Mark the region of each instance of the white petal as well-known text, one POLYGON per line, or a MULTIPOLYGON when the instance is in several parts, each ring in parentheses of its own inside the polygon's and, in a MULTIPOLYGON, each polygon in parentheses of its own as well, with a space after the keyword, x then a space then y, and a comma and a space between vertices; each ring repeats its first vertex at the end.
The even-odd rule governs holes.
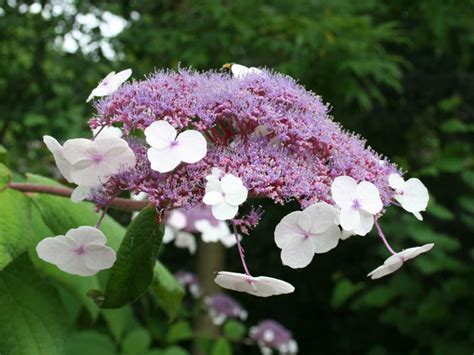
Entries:
POLYGON ((403 178, 398 174, 391 174, 388 179, 389 183, 389 184, 393 189, 397 190, 401 190, 404 188, 405 182, 403 178))
POLYGON ((66 264, 63 264, 57 265, 59 269, 63 271, 74 275, 85 276, 91 276, 96 275, 99 270, 91 269, 86 266, 85 263, 84 257, 76 254, 75 255, 72 261, 66 264))
POLYGON ((282 249, 286 247, 287 243, 291 240, 295 238, 302 237, 301 229, 299 228, 298 221, 303 212, 299 211, 295 211, 285 216, 278 224, 275 229, 274 235, 275 241, 278 247, 282 249))
POLYGON ((248 196, 248 191, 243 184, 241 179, 231 174, 227 174, 221 179, 220 184, 222 190, 225 194, 225 200, 230 204, 237 206, 245 202, 248 196))
POLYGON ((207 144, 206 140, 203 135, 199 132, 194 130, 187 130, 178 135, 176 140, 178 144, 176 148, 178 151, 181 160, 186 163, 195 163, 199 161, 206 156, 207 152, 207 144))
POLYGON ((113 83, 117 88, 121 86, 124 82, 128 80, 132 74, 132 70, 130 69, 126 69, 117 73, 113 78, 113 83))
POLYGON ((370 278, 372 279, 377 279, 392 273, 398 270, 403 265, 403 261, 399 258, 394 258, 390 259, 390 258, 386 260, 384 264, 375 269, 366 276, 372 277, 370 278))
POLYGON ((59 236, 53 237, 46 238, 39 242, 36 248, 37 253, 39 257, 43 260, 56 265, 62 264, 66 264, 70 262, 74 259, 75 255, 74 251, 76 247, 75 243, 64 236, 59 236))
POLYGON ((362 210, 358 213, 360 213, 360 222, 358 226, 352 232, 357 235, 364 236, 372 230, 374 223, 374 216, 367 212, 363 210, 362 210))
POLYGON ((175 149, 171 149, 170 146, 162 149, 150 148, 147 153, 148 159, 150 161, 152 169, 161 173, 169 172, 176 168, 180 163, 181 161, 175 149))
POLYGON ((238 206, 229 205, 224 201, 220 203, 212 206, 212 213, 215 218, 222 221, 227 220, 233 219, 236 215, 238 211, 238 206))
POLYGON ((316 235, 309 238, 312 242, 315 253, 324 253, 330 250, 335 248, 338 244, 338 243, 341 238, 341 232, 338 226, 332 225, 325 232, 316 235))
POLYGON ((288 266, 292 268, 301 268, 305 267, 310 264, 314 256, 315 251, 313 242, 312 241, 313 237, 306 237, 299 235, 296 236, 288 237, 285 242, 285 246, 281 252, 281 259, 283 264, 288 266))
POLYGON ((366 181, 362 181, 364 182, 359 183, 357 187, 356 193, 356 197, 361 206, 361 208, 374 215, 378 213, 382 210, 383 206, 380 196, 379 191, 375 185, 366 181))
POLYGON ((92 245, 90 244, 99 245, 105 245, 106 241, 106 238, 102 231, 94 227, 86 226, 82 226, 75 229, 71 229, 66 233, 66 237, 71 239, 75 241, 79 245, 92 245))
POLYGON ((171 227, 167 226, 165 226, 165 229, 163 239, 163 243, 166 244, 174 240, 175 236, 175 232, 171 227))
POLYGON ((346 240, 352 236, 354 235, 352 231, 350 231, 342 230, 341 233, 341 240, 346 240))
POLYGON ((59 171, 68 182, 72 182, 71 173, 71 165, 64 156, 63 152, 63 148, 56 139, 50 136, 43 136, 43 141, 47 147, 51 152, 53 154, 55 162, 59 171))
POLYGON ((221 193, 217 191, 210 191, 206 193, 203 198, 203 203, 207 205, 215 205, 220 203, 223 202, 223 198, 222 193, 221 193))
POLYGON ((332 206, 324 202, 319 202, 311 205, 302 212, 310 216, 312 222, 310 230, 313 233, 321 233, 329 229, 329 227, 334 225, 337 214, 336 209, 332 206))
POLYGON ((347 207, 351 207, 353 202, 353 198, 356 192, 357 187, 357 183, 352 177, 348 176, 337 176, 334 180, 331 186, 331 191, 332 197, 336 204, 341 208, 347 207))
POLYGON ((172 227, 176 229, 182 229, 186 226, 187 222, 187 218, 185 214, 181 211, 177 210, 172 210, 174 211, 171 211, 167 220, 167 224, 172 227))
POLYGON ((418 247, 414 247, 406 249, 399 253, 398 254, 399 256, 403 258, 404 261, 412 259, 420 255, 429 251, 433 248, 434 244, 435 243, 431 243, 418 247))
POLYGON ((194 254, 196 250, 196 242, 195 238, 192 234, 185 232, 179 232, 176 234, 175 243, 176 247, 181 248, 187 248, 191 254, 194 254))
POLYGON ((75 164, 81 161, 91 159, 88 153, 88 149, 92 142, 92 141, 87 139, 81 138, 77 138, 75 139, 71 139, 66 141, 63 147, 63 154, 65 159, 71 164, 75 164))
POLYGON ((360 222, 360 215, 359 211, 351 207, 347 207, 349 208, 342 208, 339 216, 341 227, 345 230, 351 231, 355 229, 359 226, 360 222))
POLYGON ((423 218, 420 212, 412 212, 412 213, 415 217, 416 218, 420 221, 423 221, 423 218))
POLYGON ((176 140, 177 133, 176 129, 167 122, 162 120, 153 123, 144 130, 145 135, 147 143, 153 148, 162 149, 170 146, 172 142, 176 140))
POLYGON ((110 126, 107 126, 103 127, 98 127, 92 130, 93 137, 97 135, 96 140, 100 139, 109 138, 120 138, 124 135, 121 129, 117 127, 110 126), (96 134, 99 133, 99 135, 96 134))
POLYGON ((217 233, 218 229, 216 231, 216 229, 208 220, 204 219, 195 222, 195 228, 201 233, 201 237, 203 241, 207 243, 211 243, 219 241, 219 233, 217 233))
POLYGON ((91 198, 91 187, 83 186, 77 186, 73 191, 71 195, 71 201, 77 203, 81 202, 82 201, 87 200, 91 198))
POLYGON ((249 68, 245 66, 238 64, 233 64, 231 65, 231 69, 232 73, 235 78, 241 79, 250 74, 254 74, 262 73, 262 71, 258 69, 253 67, 249 68))
POLYGON ((282 294, 290 293, 294 291, 294 287, 288 283, 284 281, 263 276, 257 277, 252 277, 244 274, 220 271, 214 281, 221 287, 237 291, 246 292, 256 296, 265 297, 282 294))
POLYGON ((95 270, 101 270, 108 269, 112 267, 116 260, 116 255, 115 251, 111 248, 107 246, 99 245, 89 245, 86 249, 84 256, 83 254, 85 266, 90 269, 95 270))
POLYGON ((220 184, 220 180, 213 175, 208 175, 207 177, 206 175, 207 184, 206 182, 205 192, 208 193, 206 192, 214 191, 223 192, 220 184))
POLYGON ((412 178, 407 180, 404 188, 401 195, 397 198, 403 208, 409 212, 417 212, 424 211, 428 205, 429 197, 428 191, 424 185, 418 178, 412 178))

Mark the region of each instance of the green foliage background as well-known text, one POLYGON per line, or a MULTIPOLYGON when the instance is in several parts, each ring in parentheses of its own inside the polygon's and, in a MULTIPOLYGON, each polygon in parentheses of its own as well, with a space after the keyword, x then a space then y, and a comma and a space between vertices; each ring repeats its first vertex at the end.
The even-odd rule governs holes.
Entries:
MULTIPOLYGON (((53 10, 53 5, 72 6, 72 10, 49 16, 29 11, 30 2, 0 0, 0 142, 9 152, 8 158, 0 151, 0 161, 6 162, 18 172, 32 172, 52 176, 56 173, 51 158, 40 142, 41 135, 48 134, 64 139, 88 133, 86 123, 93 110, 84 100, 99 80, 110 71, 131 67, 137 79, 157 68, 192 66, 199 69, 214 69, 229 61, 251 66, 266 66, 293 76, 331 103, 333 116, 346 127, 366 137, 373 148, 423 180, 430 190, 432 201, 423 223, 397 210, 389 210, 382 223, 393 244, 399 249, 432 241, 437 245, 432 252, 405 266, 399 273, 376 282, 368 281, 364 276, 388 256, 375 236, 353 237, 328 254, 317 256, 309 268, 297 271, 282 267, 272 237, 274 225, 288 210, 263 204, 267 211, 263 222, 246 245, 248 258, 254 272, 283 278, 296 286, 296 294, 263 301, 246 295, 235 295, 249 310, 250 322, 269 317, 275 318, 293 331, 303 354, 469 354, 474 350, 474 244, 473 240, 474 226, 474 2, 466 0, 375 1, 327 0, 284 1, 276 0, 132 1, 109 2, 72 0, 63 2, 42 0, 44 14, 53 10), (129 23, 118 36, 106 39, 118 54, 112 59, 99 48, 79 48, 75 53, 63 52, 60 41, 68 33, 75 30, 88 34, 91 45, 103 39, 99 27, 89 28, 76 22, 76 14, 101 13, 109 11, 126 19, 129 23)), ((34 287, 40 276, 29 271, 33 265, 22 256, 9 263, 28 248, 24 237, 13 246, 0 238, 0 264, 7 267, 0 277, 0 305, 9 304, 5 291, 20 273, 26 280, 20 297, 32 298, 45 317, 57 317, 56 311, 47 312, 51 300, 61 297, 74 310, 76 301, 52 288, 45 291, 46 299, 34 297, 34 287)), ((88 342, 115 351, 112 339, 86 329, 70 338, 67 354, 83 353, 81 346, 88 342)), ((37 238, 40 231, 62 227, 45 222, 29 233, 24 225, 0 225, 1 238, 13 234, 37 238)), ((148 341, 139 328, 127 333, 124 326, 111 332, 117 339, 128 333, 127 350, 148 341)), ((21 209, 24 220, 39 221, 40 202, 21 209)), ((182 254, 167 259, 171 270, 191 264, 182 254)), ((13 196, 1 195, 0 216, 11 213, 7 205, 13 196)), ((125 324, 126 314, 121 314, 122 323, 113 320, 116 314, 102 316, 104 324, 125 324)), ((229 268, 238 268, 237 256, 230 252, 227 257, 229 268)), ((45 336, 44 345, 55 349, 55 341, 45 336)), ((0 321, 8 322, 14 314, 0 314, 0 321)), ((88 304, 92 319, 98 316, 92 304, 88 304)), ((144 315, 141 324, 154 323, 144 315)), ((24 199, 15 199, 14 204, 25 204, 24 199)), ((164 331, 155 328, 158 339, 164 331)), ((236 353, 243 353, 243 348, 236 347, 236 353)))

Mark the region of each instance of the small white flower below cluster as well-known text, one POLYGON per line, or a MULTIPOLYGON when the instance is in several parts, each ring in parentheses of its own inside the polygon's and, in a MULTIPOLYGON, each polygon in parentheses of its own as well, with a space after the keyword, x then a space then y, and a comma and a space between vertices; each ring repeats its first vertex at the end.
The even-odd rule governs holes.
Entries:
POLYGON ((295 268, 302 268, 307 266, 312 260, 315 253, 324 253, 336 247, 341 237, 341 233, 339 228, 335 223, 337 212, 334 207, 324 202, 320 202, 313 205, 302 211, 293 212, 284 217, 276 227, 275 232, 275 241, 278 247, 282 249, 281 256, 283 264, 295 268))
POLYGON ((67 232, 65 236, 60 236, 45 238, 37 245, 36 250, 39 257, 43 260, 53 264, 63 271, 71 274, 83 276, 90 276, 94 275, 101 270, 111 268, 116 259, 116 255, 115 251, 106 245, 106 237, 99 229, 87 226, 83 226, 76 229, 72 229, 67 232))
POLYGON ((377 279, 383 277, 396 271, 401 268, 404 262, 408 260, 412 259, 422 254, 427 252, 433 248, 434 243, 430 243, 422 246, 409 248, 393 255, 386 259, 383 265, 380 266, 367 275, 372 279, 377 279))
POLYGON ((165 223, 165 232, 163 238, 163 243, 167 244, 173 241, 176 247, 185 249, 189 249, 190 254, 195 254, 197 246, 195 237, 191 233, 181 230, 186 227, 187 219, 186 215, 182 212, 178 210, 174 210, 170 212, 170 213, 165 223))
MULTIPOLYGON (((231 231, 228 225, 224 221, 220 221, 216 224, 211 223, 208 219, 200 219, 195 222, 195 226, 196 230, 200 232, 202 240, 207 243, 220 242, 228 248, 232 247, 236 244, 236 240, 234 235, 231 231)), ((239 234, 239 240, 241 237, 239 234)))
POLYGON ((294 292, 294 287, 290 284, 284 281, 277 279, 264 276, 255 277, 245 274, 223 271, 219 271, 215 279, 216 284, 224 288, 236 291, 249 293, 250 294, 261 297, 267 297, 277 295, 286 294, 294 292))

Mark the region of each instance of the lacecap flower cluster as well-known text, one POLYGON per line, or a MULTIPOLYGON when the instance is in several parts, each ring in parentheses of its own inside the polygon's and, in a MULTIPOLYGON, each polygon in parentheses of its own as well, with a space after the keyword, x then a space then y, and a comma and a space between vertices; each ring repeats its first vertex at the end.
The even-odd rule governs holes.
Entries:
MULTIPOLYGON (((279 205, 295 200, 302 208, 285 216, 275 228, 275 243, 281 250, 282 263, 296 269, 307 266, 316 254, 328 252, 351 235, 367 235, 374 227, 392 255, 384 264, 368 275, 374 279, 395 271, 407 260, 431 249, 432 243, 397 253, 392 249, 382 231, 379 220, 388 206, 397 204, 420 219, 428 203, 428 192, 419 179, 412 178, 405 181, 397 167, 371 149, 361 137, 346 131, 329 115, 329 106, 318 96, 306 90, 290 77, 272 71, 227 64, 228 72, 199 72, 187 69, 176 71, 158 71, 144 80, 123 84, 132 75, 130 70, 109 74, 87 98, 104 97, 95 102, 96 112, 89 124, 95 135, 90 139, 80 138, 66 141, 63 146, 52 137, 47 136, 43 139, 54 156, 59 169, 68 181, 79 186, 73 195, 74 202, 87 199, 104 208, 120 193, 127 190, 133 195, 143 194, 164 215, 167 226, 165 241, 187 248, 193 253, 196 247, 193 234, 200 233, 206 242, 221 242, 230 247, 237 246, 245 273, 219 272, 215 280, 220 286, 264 297, 293 292, 294 287, 283 281, 264 276, 252 277, 246 263, 239 233, 248 234, 262 216, 262 210, 256 209, 246 215, 240 214, 241 206, 256 198, 269 198, 279 205), (195 219, 196 211, 207 216, 195 219)), ((62 248, 75 257, 87 256, 83 248, 62 248)), ((47 242, 57 250, 57 242, 53 238, 47 242)), ((38 251, 41 258, 45 241, 38 251)))

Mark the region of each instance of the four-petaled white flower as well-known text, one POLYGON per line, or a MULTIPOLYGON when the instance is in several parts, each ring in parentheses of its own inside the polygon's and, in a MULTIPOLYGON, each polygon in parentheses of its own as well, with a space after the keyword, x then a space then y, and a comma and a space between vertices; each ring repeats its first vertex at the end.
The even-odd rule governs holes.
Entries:
POLYGON ((199 131, 193 130, 187 130, 179 134, 177 133, 176 129, 167 122, 162 120, 153 123, 145 129, 146 142, 152 147, 148 151, 148 158, 151 164, 151 168, 156 171, 163 173, 171 171, 178 166, 181 162, 190 163, 195 163, 201 160, 207 153, 207 143, 205 138, 199 131))
POLYGON ((132 69, 127 69, 117 73, 113 72, 109 73, 98 85, 95 89, 94 88, 85 102, 89 102, 92 98, 96 97, 100 97, 107 96, 111 94, 117 90, 132 74, 132 69))
POLYGON ((336 247, 341 237, 341 233, 339 228, 335 223, 337 212, 334 207, 324 202, 320 202, 310 206, 304 210, 293 212, 285 216, 276 227, 274 235, 277 246, 282 249, 281 256, 283 264, 293 268, 302 268, 307 266, 312 260, 315 253, 324 253, 336 247))
MULTIPOLYGON (((211 223, 208 219, 200 219, 195 222, 195 226, 196 230, 200 232, 202 240, 207 243, 218 242, 220 241, 223 244, 228 248, 233 247, 236 243, 235 235, 231 231, 228 226, 224 221, 220 221, 215 225, 211 223)), ((241 237, 239 234, 239 241, 241 237)))
POLYGON ((68 140, 64 145, 62 151, 63 156, 71 165, 71 180, 78 185, 90 187, 94 187, 106 182, 110 176, 135 165, 135 155, 125 140, 118 138, 110 137, 112 138, 105 138, 94 141, 82 138, 68 140))
POLYGON ((191 254, 195 253, 197 247, 195 238, 192 234, 181 230, 186 227, 187 222, 187 218, 185 214, 178 210, 174 210, 170 212, 170 213, 166 221, 165 226, 165 232, 163 238, 163 243, 167 244, 173 241, 176 247, 188 249, 191 254))
POLYGON ((124 135, 121 129, 117 127, 111 126, 100 126, 92 130, 92 133, 95 138, 96 135, 96 139, 111 138, 111 137, 120 138, 124 135))
POLYGON ((370 277, 373 279, 377 279, 392 273, 401 268, 404 262, 408 260, 416 257, 421 254, 425 253, 432 249, 435 243, 430 243, 422 246, 409 248, 402 251, 391 256, 384 261, 384 264, 375 269, 366 276, 370 277))
POLYGON ((389 184, 396 191, 395 198, 406 211, 410 212, 419 220, 423 220, 420 212, 425 210, 428 204, 429 198, 428 190, 420 180, 416 178, 411 178, 406 181, 399 174, 391 174, 389 177, 389 184))
POLYGON ((358 235, 366 235, 372 229, 374 222, 374 216, 381 211, 383 207, 379 192, 376 186, 370 182, 364 181, 357 183, 352 177, 346 176, 339 176, 334 179, 331 188, 332 198, 340 209, 339 220, 342 228, 347 231, 350 231, 358 235))
POLYGON ((61 270, 71 274, 83 276, 90 276, 94 275, 101 270, 111 268, 116 259, 116 255, 115 251, 106 245, 106 238, 102 232, 96 228, 87 226, 83 226, 76 229, 72 229, 67 232, 65 236, 58 236, 43 239, 36 247, 37 254, 43 260, 56 265, 61 270))
POLYGON ((250 294, 261 297, 267 297, 276 295, 292 293, 294 291, 294 287, 290 284, 284 281, 277 279, 264 276, 255 277, 239 273, 219 271, 215 279, 216 284, 224 288, 236 291, 249 293, 250 294))
POLYGON ((206 205, 210 205, 214 217, 219 220, 229 220, 235 217, 238 211, 239 206, 246 201, 248 195, 248 191, 240 178, 230 174, 226 174, 221 179, 221 172, 216 168, 212 168, 212 174, 206 177, 207 181, 203 201, 206 205))
POLYGON ((247 67, 243 65, 234 63, 230 64, 225 65, 226 68, 230 67, 230 69, 232 73, 235 78, 241 79, 250 74, 259 74, 264 73, 260 69, 253 67, 247 67))

